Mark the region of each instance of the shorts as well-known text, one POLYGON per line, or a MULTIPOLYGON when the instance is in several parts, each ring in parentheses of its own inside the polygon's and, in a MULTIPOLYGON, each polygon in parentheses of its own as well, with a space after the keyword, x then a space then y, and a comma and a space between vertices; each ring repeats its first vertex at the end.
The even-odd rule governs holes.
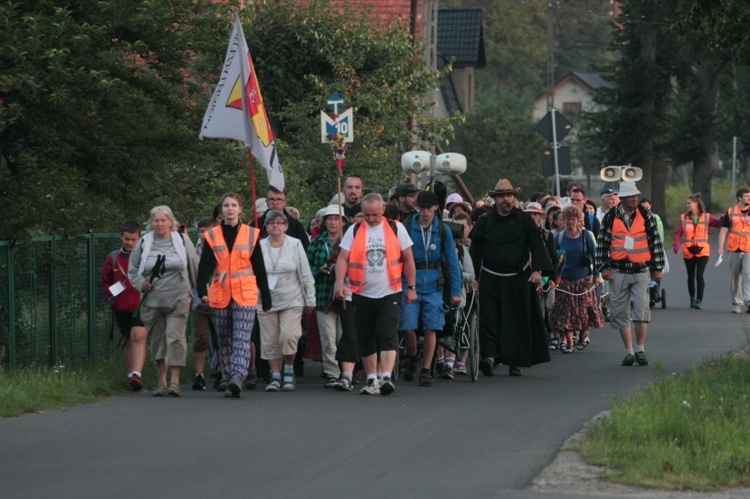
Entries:
POLYGON ((637 322, 650 322, 649 290, 650 274, 646 272, 631 274, 622 273, 616 270, 612 270, 612 278, 609 282, 609 302, 612 327, 621 330, 631 327, 631 298, 632 300, 632 321, 637 322))
POLYGON ((132 328, 137 327, 144 327, 144 325, 139 314, 134 317, 132 312, 123 312, 114 310, 114 312, 116 321, 119 329, 122 336, 128 336, 132 328))
POLYGON ((446 310, 443 306, 442 295, 441 291, 431 293, 417 293, 417 301, 409 304, 405 303, 402 297, 401 310, 401 316, 399 322, 399 330, 416 330, 419 326, 420 317, 423 330, 437 331, 442 330, 445 324, 445 314, 446 310))

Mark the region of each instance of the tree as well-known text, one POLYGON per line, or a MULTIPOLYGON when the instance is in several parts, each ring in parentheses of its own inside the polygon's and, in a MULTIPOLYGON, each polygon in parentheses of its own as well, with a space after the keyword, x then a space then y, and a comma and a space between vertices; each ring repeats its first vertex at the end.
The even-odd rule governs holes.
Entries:
POLYGON ((196 124, 202 112, 195 103, 204 90, 187 72, 196 54, 216 50, 223 22, 216 22, 217 9, 209 0, 186 2, 111 1, 107 2, 41 0, 37 2, 0 2, 0 67, 0 127, 1 181, 0 203, 4 216, 0 226, 1 239, 18 239, 41 233, 64 233, 101 229, 127 217, 143 218, 145 208, 161 197, 177 193, 177 187, 161 182, 172 165, 197 156, 196 124))
POLYGON ((676 56, 673 39, 663 32, 664 7, 656 0, 624 2, 622 7, 621 28, 615 28, 613 48, 619 51, 620 58, 605 66, 604 77, 614 88, 600 88, 594 101, 603 107, 601 111, 588 113, 585 117, 588 139, 592 139, 598 146, 601 158, 609 164, 622 165, 632 164, 643 169, 644 177, 638 186, 645 196, 652 199, 654 211, 665 213, 664 195, 664 175, 667 152, 665 148, 665 130, 669 100, 672 94, 671 78, 673 61, 676 56))
POLYGON ((700 33, 706 36, 707 48, 719 51, 727 51, 737 64, 750 64, 750 34, 747 29, 750 24, 750 10, 745 0, 692 0, 687 4, 688 14, 673 26, 680 32, 685 35, 700 33))
POLYGON ((525 101, 519 99, 514 92, 497 89, 494 100, 483 105, 478 105, 467 113, 465 124, 456 128, 456 139, 449 146, 451 150, 460 151, 466 155, 468 165, 467 170, 461 177, 469 190, 480 197, 494 186, 499 178, 509 178, 514 185, 522 186, 525 193, 546 190, 546 180, 541 176, 540 159, 540 149, 545 146, 544 139, 533 130, 533 123, 525 101))
POLYGON ((289 187, 290 203, 310 213, 325 205, 336 192, 335 172, 330 147, 320 140, 320 110, 325 108, 325 101, 336 91, 346 102, 342 109, 352 107, 354 115, 355 137, 346 154, 346 173, 357 173, 363 176, 366 186, 384 193, 402 177, 398 154, 411 148, 414 133, 419 141, 430 143, 450 135, 450 121, 423 118, 425 107, 418 99, 439 85, 441 74, 427 69, 423 61, 421 47, 413 44, 407 29, 401 24, 377 27, 368 9, 339 10, 331 6, 329 0, 311 0, 303 5, 293 0, 278 0, 271 3, 253 3, 242 12, 243 24, 264 97, 277 133, 289 146, 280 156, 289 187), (412 133, 408 126, 410 116, 417 116, 417 129, 412 133))

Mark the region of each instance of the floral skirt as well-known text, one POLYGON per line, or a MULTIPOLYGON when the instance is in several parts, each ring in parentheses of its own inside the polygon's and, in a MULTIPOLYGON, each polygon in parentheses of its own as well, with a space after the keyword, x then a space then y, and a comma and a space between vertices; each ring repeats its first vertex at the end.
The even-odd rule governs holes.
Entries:
POLYGON ((571 281, 562 279, 555 292, 555 302, 549 317, 549 324, 554 332, 572 331, 583 331, 589 328, 601 328, 603 324, 602 312, 596 296, 596 291, 594 286, 593 275, 579 280, 571 281))

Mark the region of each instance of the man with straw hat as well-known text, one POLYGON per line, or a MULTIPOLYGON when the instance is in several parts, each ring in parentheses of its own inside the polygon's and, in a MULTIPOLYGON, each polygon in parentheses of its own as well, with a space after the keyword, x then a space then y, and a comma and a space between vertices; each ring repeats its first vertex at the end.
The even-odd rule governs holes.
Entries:
POLYGON ((542 276, 554 276, 553 266, 540 236, 539 230, 530 215, 515 206, 516 196, 522 189, 513 187, 509 179, 500 179, 495 187, 487 195, 494 199, 495 206, 487 215, 480 217, 469 236, 472 242, 470 252, 479 281, 479 302, 480 369, 485 376, 492 376, 494 367, 500 363, 509 365, 509 376, 522 376, 521 367, 527 367, 550 360, 543 319, 536 292, 541 285, 542 276))

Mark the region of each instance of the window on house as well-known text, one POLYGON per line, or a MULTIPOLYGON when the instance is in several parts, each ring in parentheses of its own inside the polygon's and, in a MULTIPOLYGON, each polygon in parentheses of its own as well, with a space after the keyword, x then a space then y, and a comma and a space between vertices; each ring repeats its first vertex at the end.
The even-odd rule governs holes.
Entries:
POLYGON ((574 113, 583 111, 582 110, 582 104, 579 102, 564 102, 563 105, 563 111, 566 112, 570 112, 574 113))

